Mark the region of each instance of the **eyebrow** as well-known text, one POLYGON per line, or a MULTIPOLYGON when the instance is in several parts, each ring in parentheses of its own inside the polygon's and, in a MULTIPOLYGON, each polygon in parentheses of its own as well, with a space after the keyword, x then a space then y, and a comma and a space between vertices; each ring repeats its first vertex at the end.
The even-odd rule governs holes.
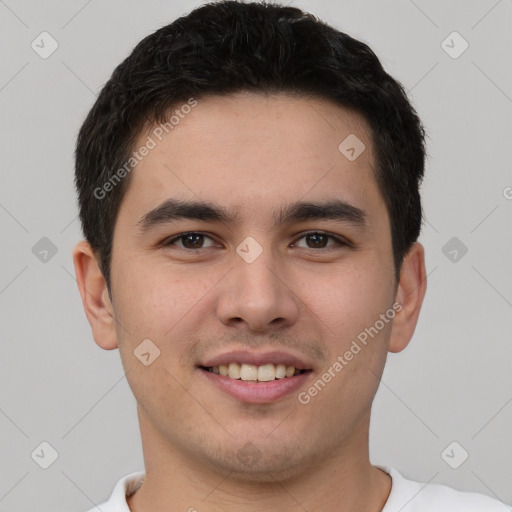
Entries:
MULTIPOLYGON (((228 224, 234 224, 239 223, 240 217, 237 213, 215 204, 203 201, 175 199, 168 199, 158 206, 141 217, 137 223, 142 234, 157 226, 184 219, 204 221, 221 222, 228 224)), ((367 216, 363 210, 342 200, 330 200, 323 202, 307 202, 301 201, 286 205, 273 214, 274 226, 295 222, 315 220, 332 220, 346 222, 361 226, 367 226, 367 216)))

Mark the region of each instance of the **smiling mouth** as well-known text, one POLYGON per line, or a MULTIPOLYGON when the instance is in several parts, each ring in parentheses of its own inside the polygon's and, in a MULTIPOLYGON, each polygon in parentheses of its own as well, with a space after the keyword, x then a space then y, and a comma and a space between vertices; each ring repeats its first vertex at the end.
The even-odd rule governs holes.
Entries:
POLYGON ((287 366, 283 364, 271 364, 257 365, 233 362, 228 365, 224 365, 208 367, 202 366, 200 368, 205 371, 235 380, 239 380, 253 382, 266 382, 283 379, 287 379, 305 373, 312 371, 308 369, 299 369, 292 366, 287 366))

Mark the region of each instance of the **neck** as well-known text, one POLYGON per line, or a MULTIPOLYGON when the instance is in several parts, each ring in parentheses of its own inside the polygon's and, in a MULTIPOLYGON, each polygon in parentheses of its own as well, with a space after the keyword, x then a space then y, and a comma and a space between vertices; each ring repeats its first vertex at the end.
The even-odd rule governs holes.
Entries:
POLYGON ((179 510, 194 512, 233 512, 241 510, 248 512, 263 510, 274 512, 285 510, 292 512, 335 512, 380 512, 384 506, 391 488, 391 478, 381 470, 372 466, 369 460, 368 445, 369 413, 363 418, 361 426, 352 438, 336 451, 320 460, 305 462, 299 470, 294 470, 287 475, 267 473, 254 479, 214 467, 209 467, 205 460, 197 460, 164 440, 139 411, 139 418, 143 443, 146 474, 141 488, 127 501, 132 512, 148 512, 156 510, 163 512, 179 510))

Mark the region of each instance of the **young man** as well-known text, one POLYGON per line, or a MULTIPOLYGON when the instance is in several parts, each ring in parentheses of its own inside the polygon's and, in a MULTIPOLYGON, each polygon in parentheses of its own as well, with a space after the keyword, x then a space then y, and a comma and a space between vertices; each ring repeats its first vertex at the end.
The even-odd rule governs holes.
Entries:
POLYGON ((406 480, 393 468, 373 466, 369 460, 368 436, 371 407, 388 353, 404 350, 414 333, 426 287, 423 247, 417 242, 421 224, 419 187, 424 171, 424 131, 401 86, 383 70, 375 54, 365 45, 294 8, 268 4, 225 2, 206 5, 143 39, 105 85, 78 136, 75 171, 85 240, 75 247, 74 261, 83 303, 96 343, 105 350, 119 348, 127 378, 137 402, 146 471, 120 479, 109 501, 93 509, 105 512, 245 511, 374 512, 423 511, 506 512, 506 506, 486 496, 406 480))

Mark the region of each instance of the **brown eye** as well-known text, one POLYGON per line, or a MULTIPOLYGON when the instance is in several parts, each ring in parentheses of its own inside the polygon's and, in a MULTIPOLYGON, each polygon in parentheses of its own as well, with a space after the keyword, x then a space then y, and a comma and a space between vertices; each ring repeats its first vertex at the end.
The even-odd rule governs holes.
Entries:
POLYGON ((204 246, 205 240, 211 240, 211 238, 203 234, 194 232, 190 232, 188 233, 183 233, 175 236, 168 240, 163 245, 168 246, 176 245, 180 248, 192 250, 196 250, 210 247, 214 246, 213 241, 210 245, 204 246))
POLYGON ((315 233, 313 234, 308 234, 305 238, 307 243, 309 243, 312 248, 321 248, 325 247, 328 241, 328 236, 320 233, 315 233))
POLYGON ((317 249, 321 249, 326 248, 333 245, 338 246, 346 245, 343 241, 334 236, 321 232, 311 232, 303 235, 299 240, 304 240, 306 244, 305 246, 303 245, 294 244, 302 248, 317 249), (333 241, 334 243, 329 244, 330 241, 333 241))

